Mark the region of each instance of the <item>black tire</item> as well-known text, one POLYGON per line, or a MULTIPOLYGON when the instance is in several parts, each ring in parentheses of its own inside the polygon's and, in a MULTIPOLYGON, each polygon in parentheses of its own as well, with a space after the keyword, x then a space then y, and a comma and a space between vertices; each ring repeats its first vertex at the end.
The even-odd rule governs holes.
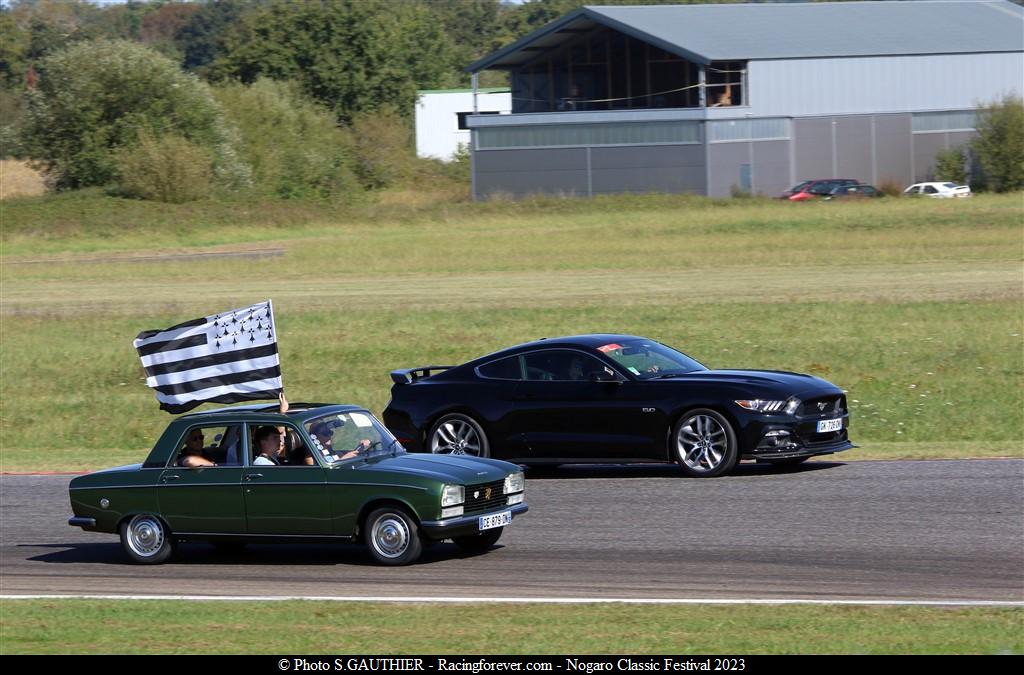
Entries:
POLYGON ((481 457, 490 457, 489 442, 485 433, 482 428, 473 418, 461 413, 452 413, 443 416, 433 425, 428 435, 426 447, 428 451, 438 454, 467 455, 481 457))
POLYGON ((672 441, 674 458, 685 474, 694 477, 714 477, 729 473, 737 464, 739 455, 736 435, 729 421, 718 412, 708 409, 696 409, 687 412, 679 419, 673 429, 672 441))
POLYGON ((119 529, 122 546, 132 561, 139 564, 159 564, 165 562, 173 555, 176 543, 169 529, 157 516, 150 514, 138 514, 122 522, 119 529))
POLYGON ((484 531, 478 534, 451 538, 453 541, 461 550, 471 553, 480 553, 489 550, 499 540, 504 528, 502 527, 484 531))
POLYGON ((397 566, 410 564, 419 558, 423 548, 417 524, 405 510, 399 507, 384 507, 375 510, 367 517, 364 528, 366 545, 375 560, 384 565, 397 566))

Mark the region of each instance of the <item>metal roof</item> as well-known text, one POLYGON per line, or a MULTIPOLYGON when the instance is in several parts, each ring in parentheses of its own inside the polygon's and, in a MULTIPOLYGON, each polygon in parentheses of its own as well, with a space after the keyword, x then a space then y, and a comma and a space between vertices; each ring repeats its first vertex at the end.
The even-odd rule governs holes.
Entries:
POLYGON ((638 6, 586 6, 469 65, 466 70, 472 73, 487 69, 514 69, 536 58, 540 53, 556 48, 601 25, 700 63, 715 61, 975 53, 1024 51, 1024 7, 1002 0, 893 0, 867 2, 727 4, 638 6))

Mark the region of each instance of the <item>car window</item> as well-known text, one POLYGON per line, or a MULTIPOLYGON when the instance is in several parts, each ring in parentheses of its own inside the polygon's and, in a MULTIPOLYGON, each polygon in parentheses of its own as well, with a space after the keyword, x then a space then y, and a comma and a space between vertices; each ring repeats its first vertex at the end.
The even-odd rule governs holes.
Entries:
POLYGON ((267 425, 249 424, 249 464, 268 467, 273 466, 316 466, 316 461, 303 435, 293 424, 273 425, 267 425), (270 452, 276 464, 267 459, 257 460, 263 449, 270 452), (261 438, 275 438, 278 442, 268 441, 264 444, 261 438))
POLYGON ((312 445, 312 453, 319 453, 320 459, 330 464, 360 458, 367 458, 382 454, 405 453, 404 449, 389 431, 369 413, 361 411, 353 411, 345 413, 336 413, 315 418, 306 422, 305 427, 309 439, 312 445))
POLYGON ((924 192, 930 194, 934 194, 938 192, 938 191, 935 187, 931 185, 928 185, 923 188, 924 192))
POLYGON ((522 379, 522 374, 520 366, 520 360, 518 356, 512 356, 480 366, 477 371, 482 377, 507 380, 517 380, 522 379))
POLYGON ((958 186, 954 183, 950 182, 945 182, 947 183, 943 183, 943 187, 945 187, 951 189, 952 189, 958 186))
POLYGON ((588 381, 594 378, 594 373, 601 371, 605 368, 604 364, 594 357, 579 351, 572 350, 547 349, 529 353, 523 356, 527 380, 568 381, 588 381))
POLYGON ((218 466, 237 466, 241 464, 240 443, 240 425, 197 425, 187 429, 179 440, 177 452, 172 455, 170 462, 172 466, 197 468, 208 465, 201 461, 191 461, 185 458, 190 456, 201 458, 218 466))
POLYGON ((822 195, 827 194, 835 187, 829 183, 822 183, 814 186, 810 188, 809 192, 813 194, 822 195))
POLYGON ((706 370, 704 366, 684 354, 657 342, 641 339, 633 339, 604 345, 597 349, 634 375, 642 379, 646 379, 706 370))

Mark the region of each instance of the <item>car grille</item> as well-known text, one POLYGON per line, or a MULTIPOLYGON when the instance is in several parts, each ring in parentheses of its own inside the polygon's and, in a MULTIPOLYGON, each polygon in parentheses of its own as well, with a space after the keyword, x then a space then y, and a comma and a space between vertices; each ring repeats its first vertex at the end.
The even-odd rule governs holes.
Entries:
POLYGON ((481 512, 505 506, 507 502, 504 492, 504 479, 492 482, 465 487, 465 504, 464 509, 465 513, 481 512))
POLYGON ((814 398, 803 401, 798 414, 801 416, 809 416, 814 417, 833 414, 841 414, 846 412, 846 399, 844 395, 840 394, 814 398), (820 408, 819 404, 824 404, 820 408))

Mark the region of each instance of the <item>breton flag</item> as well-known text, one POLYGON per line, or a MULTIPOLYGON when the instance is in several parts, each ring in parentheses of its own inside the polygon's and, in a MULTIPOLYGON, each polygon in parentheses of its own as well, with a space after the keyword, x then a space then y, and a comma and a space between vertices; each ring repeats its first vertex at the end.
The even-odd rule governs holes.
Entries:
POLYGON ((142 331, 133 342, 147 376, 146 385, 155 389, 160 408, 174 414, 186 412, 205 402, 230 403, 249 400, 275 399, 283 389, 271 300, 251 306, 193 320, 161 330, 142 331))

